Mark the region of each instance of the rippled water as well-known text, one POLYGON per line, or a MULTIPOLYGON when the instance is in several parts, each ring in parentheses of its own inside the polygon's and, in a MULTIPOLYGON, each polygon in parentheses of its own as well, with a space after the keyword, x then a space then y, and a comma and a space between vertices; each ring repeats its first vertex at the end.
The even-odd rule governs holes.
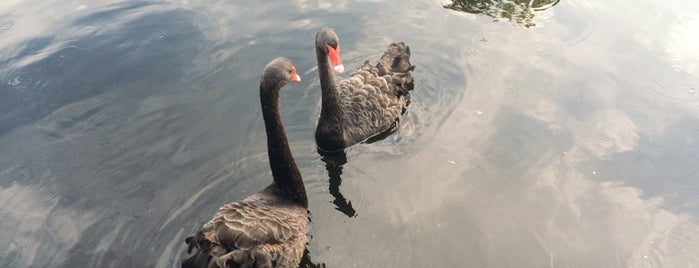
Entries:
POLYGON ((692 1, 443 1, 293 1, 253 4, 242 1, 92 1, 88 3, 13 0, 0 3, 0 199, 0 267, 92 266, 127 267, 172 267, 185 255, 184 237, 198 229, 221 204, 246 197, 271 182, 257 88, 262 67, 276 55, 292 58, 304 82, 284 87, 281 99, 284 124, 309 194, 310 217, 308 253, 302 266, 353 267, 699 267, 699 85, 699 5, 692 1), (316 153, 313 132, 320 108, 320 95, 312 37, 321 26, 333 26, 341 38, 344 64, 350 68, 380 55, 390 42, 404 40, 411 46, 416 82, 412 103, 397 132, 384 140, 352 147, 342 156, 324 159, 316 153), (447 8, 452 3, 481 9, 447 8))

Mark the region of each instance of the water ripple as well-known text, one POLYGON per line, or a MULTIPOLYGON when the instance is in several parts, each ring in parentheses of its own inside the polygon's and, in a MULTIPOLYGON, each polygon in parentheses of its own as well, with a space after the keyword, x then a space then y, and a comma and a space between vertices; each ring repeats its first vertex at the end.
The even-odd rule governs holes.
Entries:
POLYGON ((155 39, 162 39, 166 37, 164 36, 166 36, 164 32, 155 32, 150 35, 150 36, 155 39))
POLYGON ((685 74, 674 69, 657 66, 652 72, 650 78, 652 82, 647 88, 654 94, 662 98, 662 99, 674 102, 695 105, 699 105, 699 94, 697 94, 697 86, 699 86, 699 78, 685 74))
POLYGON ((571 9, 580 10, 572 14, 562 14, 565 16, 558 17, 557 20, 567 27, 569 34, 563 39, 567 46, 574 46, 587 40, 591 37, 593 33, 597 31, 601 7, 594 1, 583 1, 579 2, 567 3, 572 5, 571 9))
POLYGON ((0 24, 0 33, 4 32, 8 32, 14 29, 15 25, 15 24, 11 22, 7 22, 9 23, 0 24))
POLYGON ((663 39, 664 44, 662 44, 674 69, 695 77, 699 76, 699 35, 695 34, 699 26, 699 16, 695 13, 687 12, 691 14, 680 14, 677 19, 670 24, 667 34, 667 38, 663 39))

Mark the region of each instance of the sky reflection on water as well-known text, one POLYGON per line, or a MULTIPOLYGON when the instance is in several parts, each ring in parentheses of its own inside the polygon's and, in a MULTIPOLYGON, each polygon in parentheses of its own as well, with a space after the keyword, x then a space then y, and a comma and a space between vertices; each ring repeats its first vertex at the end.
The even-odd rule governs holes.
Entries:
POLYGON ((699 47, 697 39, 698 5, 692 1, 656 2, 556 2, 533 18, 537 27, 522 27, 480 15, 445 9, 442 3, 427 1, 400 2, 300 1, 272 3, 211 2, 65 3, 56 1, 0 2, 0 152, 0 237, 0 267, 76 266, 175 267, 184 253, 184 237, 194 231, 222 204, 243 198, 270 182, 257 89, 261 69, 269 59, 283 54, 293 59, 304 82, 284 89, 281 99, 283 119, 295 158, 304 176, 310 199, 309 256, 313 263, 333 267, 683 267, 699 265, 698 207, 699 117, 699 47), (397 132, 383 141, 348 148, 341 169, 328 166, 316 152, 312 134, 321 105, 312 37, 319 27, 333 26, 341 37, 344 64, 350 69, 380 54, 391 41, 405 40, 412 48, 416 83, 413 101, 397 132))

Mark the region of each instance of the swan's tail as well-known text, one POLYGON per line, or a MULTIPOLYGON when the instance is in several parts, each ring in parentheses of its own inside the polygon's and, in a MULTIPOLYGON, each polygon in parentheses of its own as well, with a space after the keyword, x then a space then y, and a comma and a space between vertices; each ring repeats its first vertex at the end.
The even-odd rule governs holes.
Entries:
POLYGON ((186 259, 184 259, 181 265, 182 268, 191 268, 208 267, 211 260, 210 252, 211 252, 212 245, 210 241, 206 239, 204 234, 201 230, 191 237, 187 237, 185 241, 188 245, 187 253, 191 253, 193 249, 197 249, 194 255, 186 259))
POLYGON ((387 50, 381 58, 377 67, 381 72, 385 72, 387 74, 391 74, 393 83, 397 85, 399 89, 398 95, 406 94, 414 88, 414 84, 413 79, 410 73, 415 69, 415 65, 410 64, 410 48, 403 42, 396 43, 392 43, 387 49, 387 50))

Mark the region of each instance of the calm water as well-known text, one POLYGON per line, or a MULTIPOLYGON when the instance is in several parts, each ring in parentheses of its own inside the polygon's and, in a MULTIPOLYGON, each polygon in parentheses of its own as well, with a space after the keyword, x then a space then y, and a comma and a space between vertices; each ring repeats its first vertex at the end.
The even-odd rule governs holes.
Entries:
POLYGON ((303 266, 351 267, 699 267, 699 71, 699 5, 694 0, 662 1, 429 1, 280 1, 268 4, 243 1, 110 1, 4 0, 0 4, 0 202, 0 267, 173 267, 186 255, 183 239, 202 225, 221 204, 246 197, 271 182, 257 88, 261 70, 272 57, 287 56, 294 61, 304 82, 287 86, 281 96, 283 118, 296 160, 304 176, 310 200, 309 252, 303 266), (396 134, 376 143, 353 146, 343 158, 322 159, 316 151, 312 133, 321 106, 312 36, 321 26, 333 26, 341 38, 345 66, 352 67, 379 56, 391 41, 405 40, 412 48, 416 83, 412 103, 396 134))

